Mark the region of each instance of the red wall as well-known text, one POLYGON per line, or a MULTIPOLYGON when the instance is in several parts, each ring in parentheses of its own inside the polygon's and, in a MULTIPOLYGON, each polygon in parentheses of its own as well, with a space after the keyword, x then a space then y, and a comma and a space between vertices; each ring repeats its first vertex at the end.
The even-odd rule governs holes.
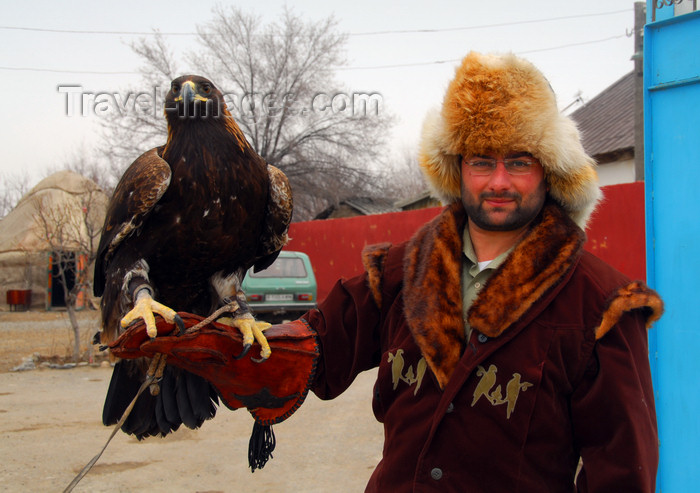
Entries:
POLYGON ((644 190, 644 182, 630 183, 603 187, 604 199, 589 222, 587 230, 588 240, 586 244, 586 249, 615 267, 633 280, 646 280, 645 233, 644 190))
MULTIPOLYGON (((442 208, 431 208, 413 211, 347 218, 311 221, 291 224, 289 235, 291 239, 286 249, 306 252, 310 257, 318 285, 318 300, 323 300, 338 279, 351 277, 362 272, 361 251, 365 245, 388 241, 394 243, 406 240, 423 224, 438 214, 442 208)), ((587 249, 634 279, 645 279, 644 190, 642 182, 603 187, 605 198, 589 223, 587 249)))

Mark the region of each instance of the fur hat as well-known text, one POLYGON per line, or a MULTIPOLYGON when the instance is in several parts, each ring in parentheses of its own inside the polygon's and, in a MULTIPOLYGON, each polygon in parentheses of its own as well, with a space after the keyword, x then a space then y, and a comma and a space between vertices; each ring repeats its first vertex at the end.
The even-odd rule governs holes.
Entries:
POLYGON ((461 156, 500 154, 515 152, 529 152, 542 163, 551 197, 563 207, 577 224, 583 228, 601 196, 594 160, 585 153, 575 123, 559 112, 555 95, 543 74, 529 62, 511 54, 499 55, 487 55, 471 52, 465 57, 445 95, 441 111, 434 110, 429 113, 424 123, 419 154, 419 162, 433 194, 445 204, 461 199, 461 156))

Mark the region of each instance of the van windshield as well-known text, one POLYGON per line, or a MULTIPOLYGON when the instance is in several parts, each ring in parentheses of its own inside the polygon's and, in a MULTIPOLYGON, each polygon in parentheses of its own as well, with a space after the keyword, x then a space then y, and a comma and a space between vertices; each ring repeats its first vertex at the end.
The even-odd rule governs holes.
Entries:
POLYGON ((254 273, 252 269, 250 270, 249 275, 252 278, 272 278, 277 277, 300 278, 304 278, 308 276, 303 262, 301 258, 279 257, 271 266, 264 270, 254 273))

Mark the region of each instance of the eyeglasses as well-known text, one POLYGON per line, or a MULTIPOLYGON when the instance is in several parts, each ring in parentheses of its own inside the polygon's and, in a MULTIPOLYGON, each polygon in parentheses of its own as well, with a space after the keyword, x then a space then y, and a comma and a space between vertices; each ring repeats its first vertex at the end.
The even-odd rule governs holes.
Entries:
POLYGON ((485 158, 477 157, 466 161, 470 174, 477 176, 489 176, 495 171, 499 162, 503 163, 506 171, 509 175, 516 176, 530 175, 533 169, 539 164, 534 158, 525 157, 509 158, 503 159, 485 158))

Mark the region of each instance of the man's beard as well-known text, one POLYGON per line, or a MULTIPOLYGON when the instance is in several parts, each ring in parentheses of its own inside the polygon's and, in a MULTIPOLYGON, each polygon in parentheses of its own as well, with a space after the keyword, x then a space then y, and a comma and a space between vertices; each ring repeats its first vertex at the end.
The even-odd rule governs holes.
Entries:
POLYGON ((490 192, 484 192, 479 195, 477 200, 473 200, 473 197, 462 189, 462 200, 463 206, 469 218, 475 225, 484 230, 489 231, 512 231, 517 230, 526 226, 537 216, 543 207, 546 195, 546 187, 543 185, 540 190, 534 192, 530 195, 530 199, 527 203, 523 203, 523 198, 518 192, 506 192, 502 193, 490 192), (504 219, 496 221, 492 219, 491 215, 483 208, 484 201, 491 198, 507 198, 515 201, 516 206, 504 219))

